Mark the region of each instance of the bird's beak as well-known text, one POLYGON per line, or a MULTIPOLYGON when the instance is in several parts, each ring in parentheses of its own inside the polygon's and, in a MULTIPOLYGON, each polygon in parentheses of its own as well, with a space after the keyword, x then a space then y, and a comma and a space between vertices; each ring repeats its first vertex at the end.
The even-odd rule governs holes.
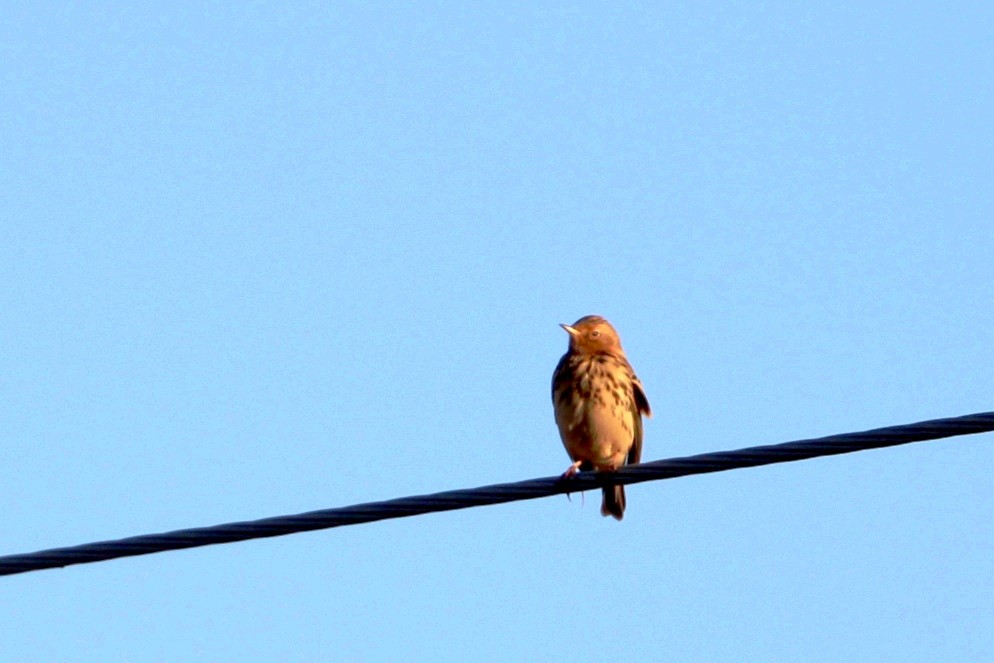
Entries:
POLYGON ((579 334, 578 330, 573 327, 566 324, 560 324, 561 327, 573 338, 577 337, 579 334))

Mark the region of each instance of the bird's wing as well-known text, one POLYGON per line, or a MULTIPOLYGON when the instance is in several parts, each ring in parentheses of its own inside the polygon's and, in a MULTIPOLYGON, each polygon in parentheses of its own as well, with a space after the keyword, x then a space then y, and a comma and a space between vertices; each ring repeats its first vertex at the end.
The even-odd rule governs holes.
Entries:
POLYGON ((645 414, 648 418, 652 416, 651 409, 644 391, 644 389, 639 379, 633 374, 632 377, 632 381, 636 407, 637 412, 645 414))
POLYGON ((633 403, 634 440, 627 459, 627 464, 632 464, 639 463, 641 458, 643 437, 643 424, 641 416, 643 414, 651 418, 651 410, 641 382, 633 372, 631 374, 631 382, 634 396, 633 403))
POLYGON ((643 428, 641 416, 636 410, 633 414, 634 434, 632 447, 630 449, 625 463, 629 465, 639 463, 641 459, 642 446, 643 442, 643 428))

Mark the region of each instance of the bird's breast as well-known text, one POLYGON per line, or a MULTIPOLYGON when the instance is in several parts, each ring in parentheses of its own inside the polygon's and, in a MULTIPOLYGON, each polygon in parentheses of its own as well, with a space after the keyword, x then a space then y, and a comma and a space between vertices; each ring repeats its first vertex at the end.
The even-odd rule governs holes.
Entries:
POLYGON ((585 358, 575 362, 572 367, 572 379, 560 385, 556 400, 556 419, 564 445, 573 459, 588 461, 599 469, 615 469, 623 465, 634 440, 634 412, 631 401, 631 386, 624 383, 604 362, 585 358))

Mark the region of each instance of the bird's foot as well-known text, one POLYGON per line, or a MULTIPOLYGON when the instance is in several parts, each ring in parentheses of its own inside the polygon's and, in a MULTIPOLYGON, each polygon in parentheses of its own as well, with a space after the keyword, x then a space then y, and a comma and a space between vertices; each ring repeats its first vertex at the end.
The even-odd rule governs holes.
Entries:
MULTIPOLYGON (((579 473, 579 468, 582 461, 576 461, 562 474, 562 478, 565 479, 571 478, 579 473)), ((566 493, 567 498, 571 503, 571 493, 566 493)), ((581 491, 581 504, 583 504, 583 494, 581 491)))
MULTIPOLYGON (((585 492, 580 492, 581 500, 581 507, 585 505, 585 492)), ((571 497, 571 493, 566 493, 566 494, 568 501, 572 502, 571 497)))

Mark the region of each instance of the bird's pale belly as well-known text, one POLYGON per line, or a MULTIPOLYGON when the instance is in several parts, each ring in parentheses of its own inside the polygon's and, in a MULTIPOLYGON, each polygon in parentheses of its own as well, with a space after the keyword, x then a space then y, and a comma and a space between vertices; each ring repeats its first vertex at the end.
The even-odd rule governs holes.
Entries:
POLYGON ((607 408, 584 408, 565 426, 560 429, 566 450, 574 460, 590 462, 597 470, 615 470, 624 465, 634 439, 631 413, 623 410, 614 412, 607 408))

